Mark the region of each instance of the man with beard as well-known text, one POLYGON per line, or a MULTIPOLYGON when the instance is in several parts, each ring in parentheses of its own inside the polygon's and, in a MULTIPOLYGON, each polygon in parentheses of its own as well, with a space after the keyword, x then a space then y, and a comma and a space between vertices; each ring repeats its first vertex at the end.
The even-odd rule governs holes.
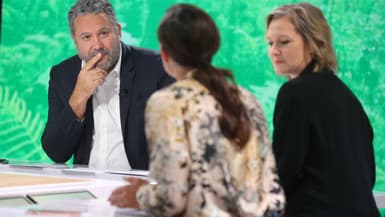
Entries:
POLYGON ((111 4, 106 0, 78 0, 68 13, 68 19, 72 37, 76 46, 78 54, 65 60, 51 69, 50 75, 48 99, 49 103, 48 120, 41 139, 43 149, 52 160, 59 163, 64 163, 74 156, 74 164, 87 164, 90 168, 101 169, 116 169, 123 170, 148 168, 148 158, 147 145, 144 134, 144 110, 147 99, 154 91, 170 84, 173 80, 164 72, 159 55, 151 51, 126 45, 121 42, 121 27, 117 20, 111 4))

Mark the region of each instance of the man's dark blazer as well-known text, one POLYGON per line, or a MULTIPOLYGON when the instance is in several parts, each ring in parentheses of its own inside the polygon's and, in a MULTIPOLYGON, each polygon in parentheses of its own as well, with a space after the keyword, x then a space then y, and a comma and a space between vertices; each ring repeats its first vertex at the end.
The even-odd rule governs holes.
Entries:
MULTIPOLYGON (((173 79, 164 72, 161 61, 160 56, 152 51, 128 46, 122 43, 122 55, 120 77, 120 91, 119 95, 120 103, 120 114, 123 139, 127 157, 131 167, 135 169, 148 169, 149 159, 144 131, 144 111, 147 99, 155 91, 173 82, 173 79)), ((94 129, 92 97, 88 100, 83 122, 79 122, 76 117, 69 104, 69 99, 75 86, 78 74, 81 68, 81 61, 78 56, 74 56, 51 68, 50 76, 48 98, 49 103, 48 120, 44 131, 41 138, 43 148, 49 157, 56 162, 62 163, 68 161, 74 154, 74 164, 88 164, 91 150, 92 136, 94 129)))

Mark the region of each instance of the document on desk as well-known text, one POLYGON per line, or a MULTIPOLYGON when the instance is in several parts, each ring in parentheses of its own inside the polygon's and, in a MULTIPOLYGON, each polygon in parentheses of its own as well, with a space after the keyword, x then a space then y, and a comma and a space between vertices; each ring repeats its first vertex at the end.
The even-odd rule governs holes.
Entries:
POLYGON ((43 169, 47 168, 58 169, 63 169, 70 168, 68 165, 64 164, 57 164, 39 163, 30 163, 22 161, 20 162, 12 162, 7 165, 12 168, 29 169, 43 169))
POLYGON ((95 176, 97 174, 101 174, 105 172, 102 170, 98 170, 90 169, 86 167, 80 167, 76 168, 62 169, 62 173, 65 174, 71 175, 90 176, 95 176))
POLYGON ((126 175, 135 176, 148 177, 150 171, 144 170, 138 170, 134 169, 130 170, 124 170, 104 169, 100 169, 90 168, 86 166, 82 165, 72 165, 72 166, 64 164, 59 164, 37 163, 32 163, 23 161, 17 162, 19 161, 13 161, 6 166, 17 171, 43 172, 47 173, 48 172, 56 171, 60 172, 64 174, 72 175, 87 176, 94 176, 102 174, 107 174, 126 175))
POLYGON ((76 168, 64 169, 63 168, 62 173, 66 174, 75 175, 82 175, 91 176, 101 174, 107 174, 126 175, 135 176, 148 177, 149 173, 149 171, 143 170, 104 170, 92 169, 85 167, 74 167, 76 168))
POLYGON ((123 170, 125 171, 121 170, 109 170, 105 172, 112 174, 125 175, 137 176, 146 177, 150 176, 149 175, 149 171, 145 170, 123 170))

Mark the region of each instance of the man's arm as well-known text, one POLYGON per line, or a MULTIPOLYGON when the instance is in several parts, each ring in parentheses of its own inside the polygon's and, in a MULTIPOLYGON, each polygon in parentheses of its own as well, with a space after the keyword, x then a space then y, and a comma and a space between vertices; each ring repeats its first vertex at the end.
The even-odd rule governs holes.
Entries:
POLYGON ((70 96, 66 92, 71 84, 62 81, 63 77, 59 77, 56 73, 65 73, 55 67, 51 69, 49 88, 49 105, 48 120, 44 131, 41 140, 44 149, 47 154, 53 161, 62 163, 68 161, 73 154, 77 150, 84 132, 85 123, 83 123, 88 101, 90 97, 98 86, 103 83, 107 73, 102 69, 95 67, 96 64, 101 57, 100 54, 92 58, 81 70, 77 75, 75 87, 70 96))
POLYGON ((71 108, 77 117, 78 120, 81 121, 83 120, 86 109, 87 102, 91 95, 95 92, 96 88, 104 82, 107 75, 107 71, 100 69, 102 68, 95 67, 96 63, 98 62, 102 55, 99 53, 92 58, 81 70, 78 75, 75 87, 69 100, 69 104, 71 108))
POLYGON ((55 67, 51 69, 48 96, 48 102, 49 106, 47 123, 41 138, 41 142, 44 150, 51 159, 56 162, 63 163, 69 160, 75 151, 77 147, 84 129, 84 123, 79 122, 77 117, 69 105, 68 98, 61 89, 58 84, 56 73, 61 73, 57 71, 56 72, 55 67))

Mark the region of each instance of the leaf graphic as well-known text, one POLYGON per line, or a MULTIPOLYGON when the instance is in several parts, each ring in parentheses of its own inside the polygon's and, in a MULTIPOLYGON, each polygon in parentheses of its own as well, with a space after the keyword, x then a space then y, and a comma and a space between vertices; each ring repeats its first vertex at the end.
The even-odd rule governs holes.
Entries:
POLYGON ((0 135, 1 147, 0 151, 1 157, 12 159, 47 161, 48 159, 41 147, 40 140, 40 136, 44 127, 44 123, 41 119, 38 113, 32 114, 27 108, 25 101, 18 96, 17 92, 12 92, 8 86, 0 86, 0 130, 1 128, 0 135))

